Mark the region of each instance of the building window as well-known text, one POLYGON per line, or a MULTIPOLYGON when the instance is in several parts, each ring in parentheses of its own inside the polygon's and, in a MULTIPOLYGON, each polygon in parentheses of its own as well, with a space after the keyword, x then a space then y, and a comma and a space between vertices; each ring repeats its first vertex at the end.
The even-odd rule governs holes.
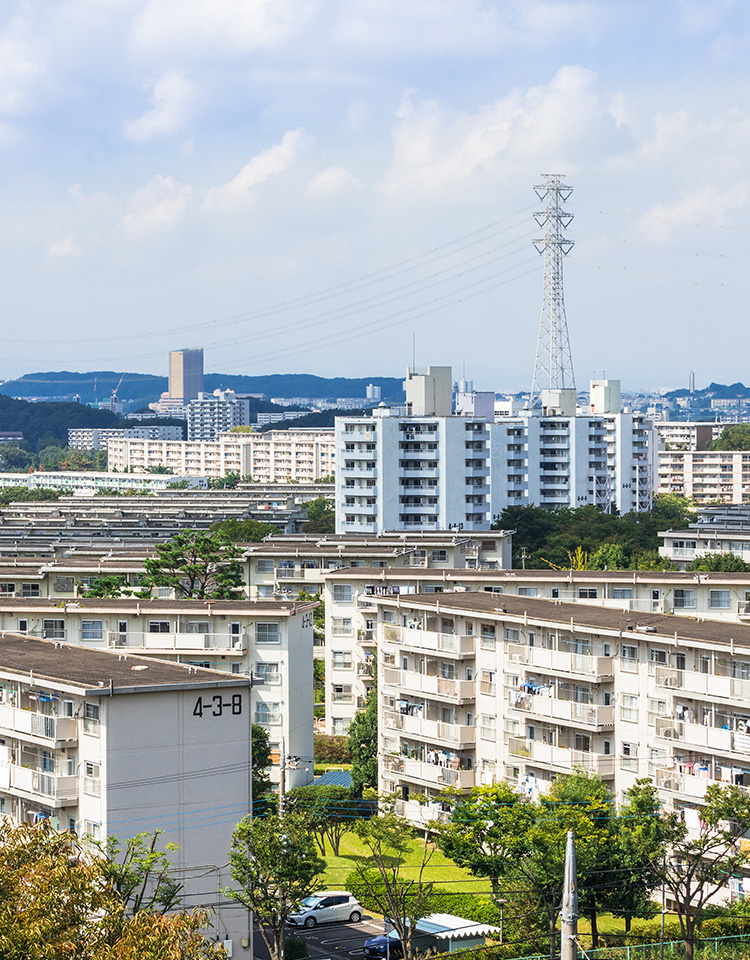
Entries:
POLYGON ((638 696, 631 694, 622 694, 622 702, 620 714, 620 719, 635 722, 638 720, 638 696))
POLYGON ((353 631, 352 618, 332 618, 332 632, 333 636, 351 636, 353 631))
POLYGON ((280 707, 279 703, 267 703, 259 702, 256 706, 256 722, 262 724, 276 724, 281 722, 280 711, 280 707))
POLYGON ((432 562, 447 562, 447 550, 443 549, 434 549, 431 554, 431 558, 432 562))
POLYGON ((518 586, 518 595, 521 596, 534 597, 538 596, 538 588, 533 586, 518 586))
POLYGON ((171 633, 171 621, 158 620, 160 621, 150 620, 152 621, 148 621, 148 633, 154 634, 155 633, 171 633))
POLYGON ((272 622, 256 622, 255 639, 257 644, 276 644, 280 643, 280 627, 278 623, 272 622))
POLYGON ((240 662, 232 662, 230 665, 230 672, 233 674, 240 674, 242 665, 240 662))
POLYGON ((578 599, 598 599, 598 588, 584 587, 578 589, 578 599))
POLYGON ((501 586, 486 586, 483 588, 485 592, 501 594, 504 592, 504 588, 501 586))
POLYGON ((57 592, 68 593, 72 593, 74 589, 74 578, 69 576, 57 576, 54 583, 54 590, 57 592))
POLYGON ((40 597, 40 585, 36 583, 24 583, 22 586, 22 597, 28 598, 40 597))
POLYGON ((334 584, 333 589, 333 598, 336 603, 350 603, 352 600, 352 585, 348 584, 334 584))
POLYGON ((333 703, 352 703, 353 701, 352 686, 348 684, 333 684, 332 689, 332 699, 333 703))
POLYGON ((352 656, 350 652, 342 651, 332 651, 332 667, 335 669, 351 669, 353 665, 352 656))
POLYGON ((651 648, 649 654, 650 662, 661 665, 666 665, 667 661, 667 654, 665 650, 655 648, 651 648))
POLYGON ((709 590, 709 607, 712 609, 728 609, 730 606, 730 590, 709 590))
POLYGON ((481 629, 480 645, 482 649, 491 650, 495 650, 496 640, 496 631, 494 625, 482 624, 481 629))
POLYGON ((257 589, 259 598, 273 598, 274 594, 274 585, 258 585, 257 589))
POLYGON ((84 830, 85 836, 97 841, 101 839, 101 827, 100 823, 86 820, 84 822, 84 830))
POLYGON ((47 639, 54 639, 65 640, 65 621, 56 619, 43 619, 43 637, 47 639))
POLYGON ((342 736, 347 733, 351 721, 347 718, 333 718, 332 725, 333 735, 342 736))
POLYGON ((24 618, 19 618, 18 623, 18 632, 23 634, 28 633, 28 619, 24 618))
POLYGON ((612 592, 613 599, 624 600, 629 600, 633 598, 633 589, 629 588, 615 587, 612 592))
POLYGON ((256 663, 255 674, 259 681, 265 683, 277 683, 280 681, 279 666, 278 662, 262 662, 260 661, 256 663))
POLYGON ((103 620, 81 620, 81 634, 82 640, 99 640, 103 639, 103 620))
POLYGON ((84 765, 84 792, 94 796, 99 796, 101 791, 100 778, 100 764, 92 761, 86 761, 84 765))
POLYGON ((186 632, 189 634, 198 634, 207 635, 209 632, 209 625, 208 621, 188 621, 186 627, 186 632))
POLYGON ((481 717, 480 734, 481 738, 494 741, 496 738, 496 717, 489 715, 482 715, 481 717))
POLYGON ((674 589, 674 608, 695 608, 695 591, 691 589, 674 589))
POLYGON ((100 709, 98 704, 87 702, 84 705, 84 732, 95 736, 99 736, 100 714, 100 709))
POLYGON ((15 591, 15 583, 7 582, 2 582, 0 585, 0 596, 5 595, 13 594, 15 591))
POLYGON ((256 572, 261 573, 274 573, 274 561, 271 559, 258 559, 256 562, 256 572))

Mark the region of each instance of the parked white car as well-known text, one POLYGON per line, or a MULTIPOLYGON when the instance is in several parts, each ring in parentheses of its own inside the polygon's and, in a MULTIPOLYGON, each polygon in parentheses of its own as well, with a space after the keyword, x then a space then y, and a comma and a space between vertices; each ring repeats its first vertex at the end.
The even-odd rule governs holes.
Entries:
POLYGON ((358 900, 347 891, 324 891, 307 897, 300 902, 299 910, 287 918, 290 924, 303 926, 311 928, 320 923, 339 922, 359 922, 362 918, 362 907, 358 900))

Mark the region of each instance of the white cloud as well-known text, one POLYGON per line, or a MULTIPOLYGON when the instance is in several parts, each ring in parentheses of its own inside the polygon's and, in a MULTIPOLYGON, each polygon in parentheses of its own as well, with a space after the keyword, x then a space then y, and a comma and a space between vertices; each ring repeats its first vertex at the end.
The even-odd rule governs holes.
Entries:
POLYGON ((613 116, 602 105, 596 86, 596 74, 580 66, 567 66, 560 69, 548 84, 532 87, 525 91, 515 89, 505 97, 482 107, 475 113, 458 113, 451 116, 434 101, 414 103, 412 93, 405 96, 397 113, 398 123, 393 133, 394 154, 386 188, 393 193, 401 189, 436 190, 467 180, 479 172, 498 172, 504 164, 570 163, 594 150, 603 131, 614 127, 613 116))
POLYGON ((168 71, 156 80, 153 86, 152 106, 137 119, 125 124, 126 137, 136 141, 144 141, 180 130, 188 115, 190 106, 194 97, 194 86, 181 71, 168 71))
POLYGON ((654 205, 643 214, 639 222, 642 235, 653 241, 663 241, 673 232, 674 228, 686 225, 701 227, 724 227, 732 222, 736 213, 746 207, 750 198, 750 187, 747 181, 741 181, 722 191, 713 184, 708 183, 687 191, 678 199, 670 203, 662 203, 654 205))
POLYGON ((359 182, 346 168, 339 166, 330 166, 322 170, 309 181, 308 188, 308 194, 315 198, 330 199, 347 193, 362 186, 359 182))
POLYGON ((130 209, 123 219, 123 227, 132 234, 171 229, 178 223, 186 209, 192 194, 192 186, 181 183, 171 176, 155 175, 151 181, 134 193, 130 203, 130 209))
POLYGON ((246 163, 236 176, 222 186, 212 187, 207 193, 206 206, 210 209, 231 209, 252 202, 256 188, 268 180, 290 170, 303 152, 309 139, 301 129, 286 132, 280 142, 259 153, 246 163))
POLYGON ((78 252, 75 243, 78 235, 72 234, 65 238, 52 243, 48 250, 49 257, 58 258, 65 257, 78 252))

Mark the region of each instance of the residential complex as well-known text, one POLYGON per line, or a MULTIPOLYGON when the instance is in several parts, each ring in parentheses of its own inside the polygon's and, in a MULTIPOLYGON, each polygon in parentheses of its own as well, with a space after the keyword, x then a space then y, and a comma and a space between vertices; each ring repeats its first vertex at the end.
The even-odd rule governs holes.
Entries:
MULTIPOLYGON (((226 866, 233 826, 249 812, 251 696, 250 678, 105 650, 84 649, 62 643, 3 633, 0 652, 0 811, 18 823, 47 819, 55 826, 97 839, 112 835, 121 838, 161 830, 160 845, 170 845, 169 856, 183 885, 183 902, 190 908, 203 904, 231 882, 226 866)), ((235 957, 250 935, 248 913, 225 905, 212 916, 212 930, 221 940, 231 940, 235 957)))
POLYGON ((686 530, 670 530, 660 533, 664 541, 660 549, 661 555, 683 567, 694 560, 702 558, 709 554, 732 554, 750 563, 750 505, 735 504, 705 507, 700 510, 697 523, 690 524, 686 530))
POLYGON ((187 441, 216 441, 224 431, 230 431, 233 427, 249 425, 250 420, 249 399, 237 396, 232 390, 215 390, 213 394, 199 393, 196 399, 192 399, 186 406, 187 434, 187 441))
POLYGON ((658 441, 659 449, 690 451, 696 451, 705 450, 708 444, 719 437, 728 424, 714 421, 705 422, 685 421, 656 421, 654 427, 658 441))
POLYGON ((263 483, 279 483, 294 482, 311 483, 334 473, 334 440, 331 431, 309 429, 260 432, 223 432, 216 441, 166 441, 113 439, 108 442, 108 470, 115 472, 131 471, 135 473, 144 473, 155 467, 168 467, 177 473, 193 476, 219 478, 235 474, 263 483))
POLYGON ((68 446, 73 449, 92 450, 106 449, 108 441, 115 438, 122 439, 177 440, 183 439, 183 428, 179 425, 142 425, 133 427, 117 428, 68 428, 68 446))
POLYGON ((658 493, 672 493, 691 498, 702 506, 720 501, 737 504, 750 503, 750 451, 723 450, 719 451, 685 451, 671 449, 658 451, 658 493))
MULTIPOLYGON (((170 474, 150 474, 138 476, 128 475, 118 476, 112 472, 80 471, 39 471, 32 473, 20 473, 0 472, 0 488, 17 487, 25 487, 29 489, 53 489, 73 494, 90 495, 98 491, 113 491, 117 492, 134 491, 149 493, 167 490, 176 484, 185 484, 192 488, 205 488, 207 484, 205 475, 176 473, 170 474)), ((149 442, 147 441, 108 441, 113 442, 149 442)))

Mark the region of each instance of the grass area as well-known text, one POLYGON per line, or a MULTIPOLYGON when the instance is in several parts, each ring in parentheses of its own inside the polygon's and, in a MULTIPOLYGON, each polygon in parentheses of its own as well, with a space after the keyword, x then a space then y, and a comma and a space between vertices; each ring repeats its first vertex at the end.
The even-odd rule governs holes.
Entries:
MULTIPOLYGON (((435 851, 425 871, 425 876, 441 888, 456 892, 490 893, 489 881, 472 877, 470 873, 446 858, 439 849, 435 851)), ((366 857, 366 850, 354 834, 346 833, 342 838, 339 857, 335 857, 329 853, 326 857, 327 865, 324 884, 330 888, 340 888, 345 884, 347 876, 354 870, 357 860, 366 857)), ((402 876, 407 879, 416 876, 422 859, 423 844, 421 839, 415 838, 402 859, 402 876)))
POLYGON ((325 773, 329 769, 342 769, 346 771, 350 771, 352 766, 350 763, 339 763, 319 761, 314 763, 314 776, 319 776, 325 773))

